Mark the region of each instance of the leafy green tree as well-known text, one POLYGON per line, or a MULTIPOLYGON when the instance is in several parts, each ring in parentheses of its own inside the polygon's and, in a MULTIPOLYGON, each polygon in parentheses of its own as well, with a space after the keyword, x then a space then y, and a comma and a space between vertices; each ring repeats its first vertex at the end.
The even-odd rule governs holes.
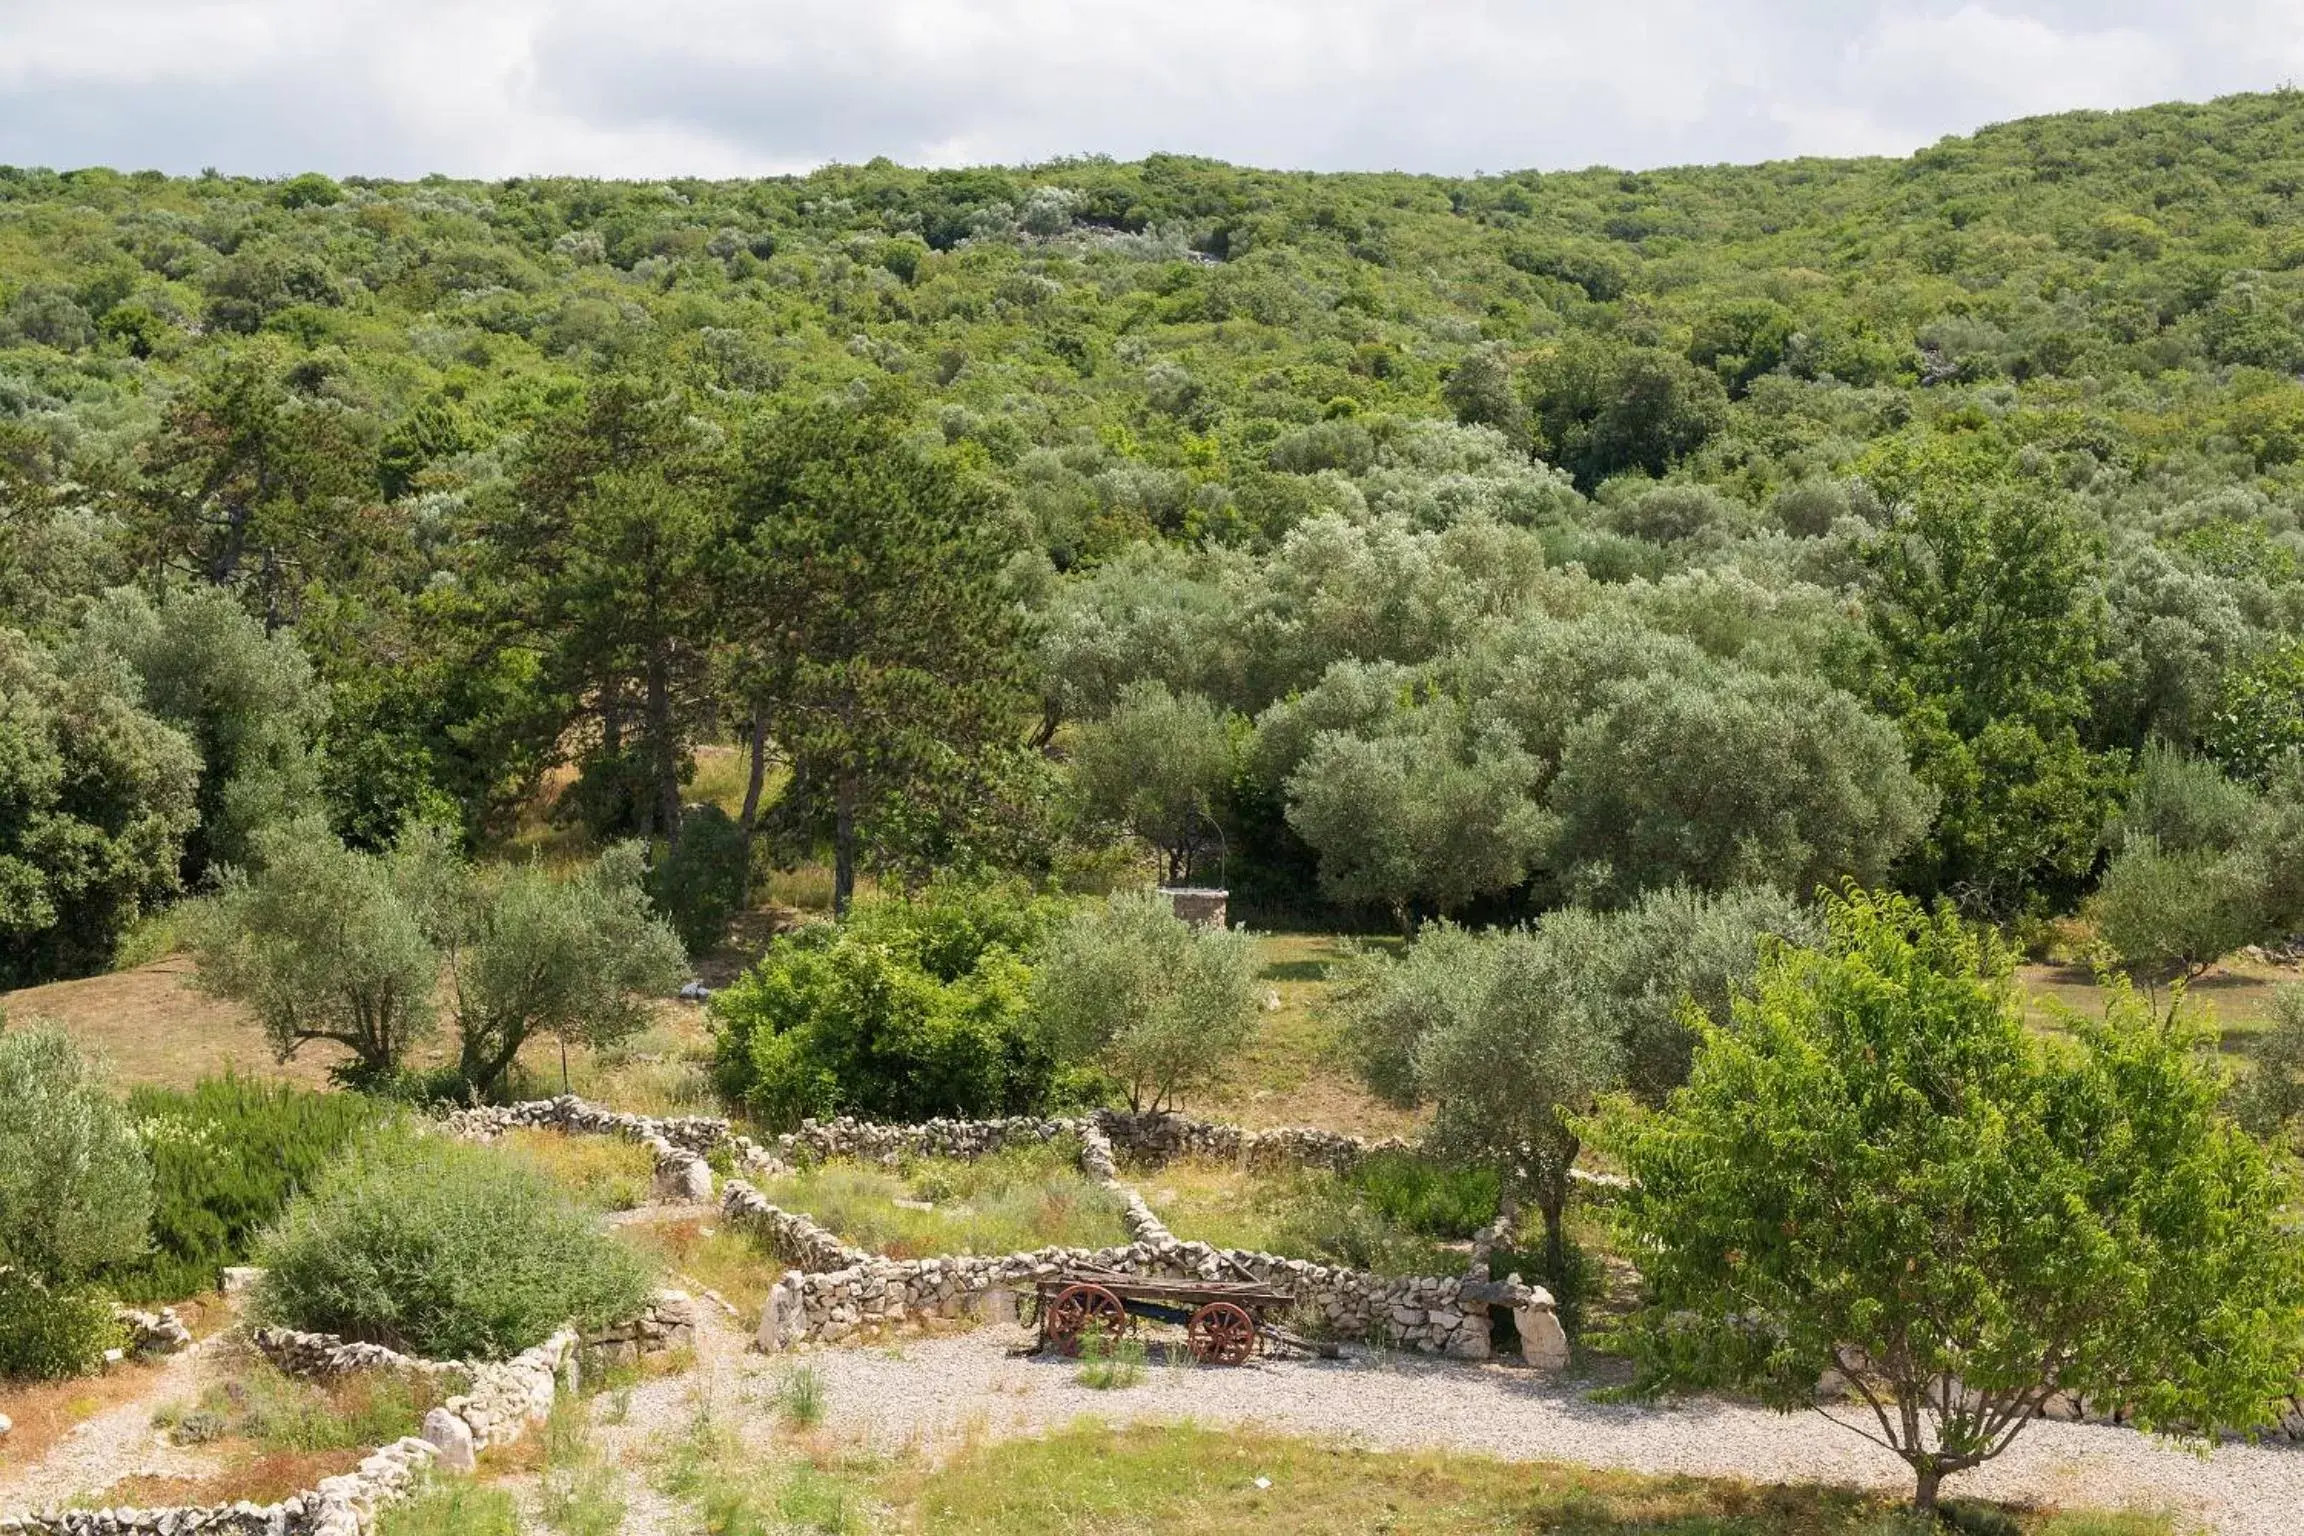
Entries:
POLYGON ((1930 914, 1904 898, 1856 893, 1830 901, 1823 947, 1774 949, 1728 1028, 1705 1024, 1690 1084, 1656 1112, 1621 1106, 1589 1124, 1632 1181, 1618 1204, 1621 1240, 1642 1258, 1645 1301, 1621 1329, 1645 1389, 1745 1391, 1784 1411, 1811 1407, 1892 1450, 1913 1469, 1917 1507, 1933 1512, 1943 1479, 1999 1455, 2053 1397, 2122 1403, 2146 1426, 2203 1436, 2262 1424, 2304 1365, 2304 1251, 2279 1218, 2291 1185, 2218 1109, 2221 1084, 2200 1058, 2201 1031, 2181 1016, 2160 1021, 2131 994, 2116 992, 2104 1020, 2070 1017, 2071 1041, 2040 1041, 2025 1030, 2006 955, 1945 910, 1930 914), (1822 1383, 1828 1372, 1844 1381, 1853 1407, 1822 1383))
POLYGON ((529 447, 502 547, 530 624, 549 642, 543 670, 557 696, 596 717, 598 736, 588 767, 612 783, 594 830, 679 840, 682 783, 713 699, 708 665, 718 628, 727 558, 723 434, 699 421, 687 395, 640 374, 608 376, 542 424, 529 447))
POLYGON ((1872 481, 1898 514, 1895 523, 1868 552, 1867 616, 1876 650, 1874 705, 1902 724, 1915 771, 1940 796, 1934 830, 1906 865, 1907 879, 1923 893, 1948 893, 1975 912, 2010 913, 2047 890, 2070 891, 2088 872, 2116 778, 2108 764, 2089 752, 2078 735, 2097 676, 2100 617, 2090 586, 2093 552, 2064 494, 2008 469, 1988 447, 1938 443, 1879 456, 1872 481))
POLYGON ((0 985, 26 985, 99 967, 109 962, 116 937, 139 913, 178 890, 182 849, 197 820, 198 754, 185 737, 144 710, 135 681, 122 666, 101 657, 66 656, 63 665, 17 633, 0 629, 0 985))
POLYGON ((1372 946, 1357 949, 1343 968, 1329 1006, 1340 1025, 1341 1038, 1358 1076, 1380 1097, 1404 1108, 1421 1103, 1421 1088, 1416 1073, 1416 1047, 1427 1035, 1471 1021, 1484 1001, 1490 984, 1496 947, 1490 936, 1442 919, 1422 925, 1409 945, 1396 957, 1372 946))
POLYGON ((448 895, 441 854, 427 833, 411 833, 389 854, 351 852, 316 818, 264 828, 253 839, 258 862, 253 871, 226 870, 213 902, 197 916, 193 933, 198 985, 213 995, 239 1002, 254 1014, 283 1061, 314 1040, 342 1046, 352 1058, 335 1071, 354 1082, 386 1082, 401 1068, 410 1049, 434 1033, 441 953, 432 936, 448 895))
POLYGON ((1658 677, 1623 685, 1570 735, 1545 803, 1560 825, 1552 853, 1569 889, 1587 899, 1619 905, 1643 890, 1679 883, 1710 889, 1757 883, 1802 892, 1852 876, 1876 880, 1926 831, 1931 796, 1913 779, 1894 725, 1866 712, 1854 698, 1813 678, 1764 676, 1731 669, 1708 683, 1658 677))
POLYGON ((1255 1028, 1257 1010, 1255 946, 1246 931, 1187 923, 1155 892, 1116 893, 1103 904, 1082 909, 1049 935, 1034 956, 1030 1006, 1063 1059, 1094 1062, 1123 1086, 1135 1112, 1168 1110, 1179 1096, 1218 1080, 1255 1028))
POLYGON ((1526 449, 1529 439, 1526 409, 1514 386, 1509 358, 1500 347, 1483 346, 1467 354, 1448 376, 1443 387, 1443 398, 1461 423, 1494 427, 1516 448, 1526 449))
POLYGON ((196 885, 218 866, 250 864, 258 829, 319 811, 320 773, 316 750, 328 703, 303 652, 288 634, 269 634, 220 588, 169 591, 156 606, 133 589, 115 589, 89 610, 75 643, 123 660, 138 679, 146 709, 190 738, 200 753, 199 823, 185 844, 184 870, 187 883, 196 885))
POLYGON ((2131 843, 2112 859, 2087 907, 2099 937, 2123 963, 2149 981, 2174 976, 2196 980, 2226 954, 2263 936, 2267 926, 2261 865, 2249 854, 2201 848, 2168 851, 2146 838, 2131 843))
POLYGON ((1674 886, 1647 891, 1629 908, 1607 914, 1612 933, 1614 963, 1608 976, 1625 1056, 1627 1090, 1646 1103, 1659 1103, 1686 1081, 1696 1045, 1698 1021, 1727 1024, 1733 999, 1747 988, 1760 967, 1763 950, 1774 942, 1810 942, 1819 932, 1809 907, 1792 895, 1774 887, 1742 886, 1714 892, 1674 886))
POLYGON ((736 493, 743 608, 754 617, 736 636, 749 691, 791 762, 793 786, 784 797, 792 812, 829 831, 834 857, 834 911, 845 914, 853 899, 857 869, 895 801, 940 796, 963 814, 981 754, 1022 737, 1019 616, 1002 579, 1015 542, 989 490, 948 458, 923 452, 906 439, 885 401, 858 408, 830 405, 787 409, 768 422, 749 445, 736 493))
POLYGON ((1576 908, 1552 912, 1538 928, 1499 935, 1488 961, 1487 983, 1477 1005, 1443 1021, 1419 1039, 1412 1054, 1418 1090, 1435 1108, 1429 1140, 1445 1155, 1498 1168, 1508 1196, 1524 1196, 1537 1205, 1546 1227, 1546 1272, 1558 1277, 1568 1268, 1565 1214, 1583 1138, 1580 1118, 1621 1083, 1626 1059, 1608 994, 1613 940, 1605 920, 1576 908))
POLYGON ((1198 855, 1221 830, 1214 815, 1235 777, 1241 731, 1215 705, 1196 695, 1175 696, 1156 680, 1127 688, 1112 714, 1079 727, 1072 745, 1074 785, 1092 816, 1125 828, 1160 854, 1166 883, 1183 884, 1192 877, 1198 855))
POLYGON ((150 1165, 121 1104, 110 1095, 64 1033, 50 1026, 9 1031, 0 1017, 0 1266, 13 1266, 50 1285, 75 1285, 105 1266, 129 1261, 144 1253, 153 1197, 150 1165))
POLYGON ((1553 828, 1533 797, 1539 766, 1503 732, 1471 733, 1454 702, 1439 700, 1408 712, 1369 737, 1330 731, 1315 737, 1302 763, 1286 781, 1288 824, 1319 854, 1319 888, 1333 901, 1386 908, 1404 933, 1412 933, 1419 906, 1446 917, 1480 896, 1512 889, 1524 881, 1553 828))
POLYGON ((2304 755, 2304 640, 2288 640, 2223 676, 2221 693, 2207 727, 2205 745, 2210 753, 2234 772, 2258 782, 2266 781, 2286 759, 2304 755))
POLYGON ((1579 488, 1589 493, 1614 475, 1635 469, 1659 477, 1678 459, 1698 449, 1722 422, 1727 402, 1719 379, 1677 354, 1653 347, 1629 346, 1577 335, 1530 366, 1523 382, 1536 424, 1537 447, 1544 457, 1572 474, 1579 488))
POLYGON ((2304 1135, 2304 987, 2290 985, 2273 990, 2271 1027, 2247 1042, 2248 1072, 2235 1086, 2233 1104, 2237 1117, 2251 1132, 2272 1143, 2299 1151, 2299 1137, 2304 1135))
POLYGON ((456 905, 441 924, 459 1040, 458 1074, 467 1092, 492 1098, 528 1040, 549 1033, 559 1042, 564 1089, 571 1041, 597 1049, 631 1038, 649 1025, 652 1001, 669 993, 685 972, 686 955, 677 935, 654 911, 645 889, 644 850, 628 842, 611 849, 571 878, 558 878, 534 863, 447 877, 464 887, 447 896, 456 905))
POLYGON ((222 352, 172 408, 144 463, 135 539, 142 564, 217 586, 249 589, 253 607, 273 626, 293 616, 294 598, 311 577, 349 568, 369 541, 355 515, 374 481, 374 444, 368 423, 334 396, 317 390, 267 341, 222 352))

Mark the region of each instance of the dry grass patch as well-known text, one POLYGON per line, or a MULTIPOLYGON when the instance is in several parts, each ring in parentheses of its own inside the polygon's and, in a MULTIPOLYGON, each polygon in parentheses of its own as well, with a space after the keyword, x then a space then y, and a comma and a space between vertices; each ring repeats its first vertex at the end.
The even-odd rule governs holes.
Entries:
POLYGON ((24 1466, 40 1459, 59 1441, 79 1425, 151 1391, 163 1368, 157 1363, 125 1363, 98 1376, 29 1384, 0 1383, 0 1410, 14 1425, 8 1436, 0 1440, 0 1468, 24 1466))
POLYGON ((853 1244, 891 1258, 916 1258, 958 1253, 997 1254, 1049 1246, 1112 1247, 1127 1242, 1120 1199, 1078 1171, 1078 1141, 1068 1136, 1043 1145, 1008 1149, 973 1161, 936 1158, 909 1159, 893 1169, 841 1160, 764 1181, 760 1191, 772 1204, 806 1214, 853 1244))
MULTIPOLYGON (((1497 1532, 1559 1533, 1563 1536, 1886 1536, 1902 1527, 1890 1502, 1875 1495, 1813 1486, 1756 1486, 1728 1480, 1653 1476, 1544 1463, 1524 1464, 1442 1452, 1383 1453, 1245 1428, 1139 1427, 1117 1430, 1086 1420, 1049 1437, 973 1446, 934 1470, 911 1469, 890 1478, 888 1492, 903 1530, 947 1536, 1122 1536, 1156 1532, 1163 1536, 1341 1536, 1345 1533, 1394 1536, 1488 1536, 1497 1532)), ((2050 1515, 2023 1515, 2030 1536, 2170 1536, 2166 1522, 2126 1517, 2084 1523, 2050 1515)))
POLYGON ((1390 1274, 1451 1274, 1462 1270, 1464 1249, 1410 1230, 1380 1209, 1367 1193, 1339 1174, 1317 1169, 1268 1170, 1251 1173, 1235 1164, 1185 1158, 1153 1169, 1132 1169, 1123 1174, 1179 1238, 1390 1274))
POLYGON ((715 1217, 685 1217, 677 1220, 636 1222, 620 1227, 618 1236, 652 1256, 676 1282, 713 1290, 747 1317, 754 1316, 785 1269, 744 1233, 724 1227, 715 1217))
POLYGON ((506 1133, 498 1143, 505 1152, 562 1185, 580 1204, 601 1211, 631 1210, 647 1201, 653 1179, 653 1158, 644 1146, 618 1136, 572 1135, 553 1130, 516 1129, 506 1133))

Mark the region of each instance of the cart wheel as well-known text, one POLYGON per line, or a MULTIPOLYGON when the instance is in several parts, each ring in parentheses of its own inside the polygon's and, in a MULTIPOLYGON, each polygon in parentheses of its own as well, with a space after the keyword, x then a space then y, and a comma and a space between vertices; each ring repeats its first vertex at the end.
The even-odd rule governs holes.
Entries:
POLYGON ((1068 1286, 1046 1308, 1045 1334, 1061 1354, 1072 1356, 1079 1354, 1084 1332, 1091 1327, 1098 1328, 1108 1340, 1117 1339, 1126 1326, 1127 1315, 1121 1301, 1110 1291, 1098 1285, 1082 1283, 1068 1286))
POLYGON ((1192 1314, 1187 1326, 1187 1340, 1193 1356, 1203 1364, 1239 1365, 1246 1362, 1254 1351, 1257 1338, 1255 1323, 1246 1310, 1232 1302, 1219 1300, 1202 1306, 1192 1314))

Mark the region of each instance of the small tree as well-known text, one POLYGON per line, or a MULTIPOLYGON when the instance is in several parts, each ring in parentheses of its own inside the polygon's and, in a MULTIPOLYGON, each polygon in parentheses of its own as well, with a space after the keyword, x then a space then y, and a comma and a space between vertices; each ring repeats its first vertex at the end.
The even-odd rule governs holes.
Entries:
POLYGON ((1485 988, 1476 1007, 1457 1012, 1419 1040, 1414 1051, 1415 1076, 1421 1092, 1436 1105, 1430 1140, 1444 1154, 1497 1167, 1503 1177, 1507 1198, 1532 1198, 1545 1220, 1547 1273, 1559 1277, 1568 1264, 1564 1216, 1582 1140, 1578 1118, 1621 1081, 1625 1058, 1609 996, 1613 940, 1604 919, 1578 909, 1552 913, 1540 927, 1494 938, 1485 988))
POLYGON ((2250 1071, 2235 1090, 2234 1099, 2237 1116, 2250 1131, 2273 1142, 2294 1145, 2300 1130, 2304 1130, 2304 987, 2285 986, 2274 991, 2272 1027, 2249 1043, 2250 1071))
POLYGON ((2208 1436, 2261 1423, 2304 1363, 2304 1253, 2276 1219, 2291 1191, 2259 1147, 2216 1111, 2221 1084, 2197 1056, 2204 1034, 2179 1015, 2161 1021, 2123 988, 2100 1021, 2071 1017, 2072 1043, 2037 1041, 2025 1031, 2004 953, 1946 911, 1931 915, 1904 898, 1854 894, 1827 905, 1828 941, 1818 949, 1775 948, 1728 1029, 1705 1024, 1691 1082, 1658 1113, 1617 1106, 1595 1126, 1633 1181, 1619 1205, 1620 1235, 1642 1261, 1647 1299, 1623 1327, 1645 1389, 1729 1389, 1834 1417, 1819 1380, 1836 1371, 1871 1421, 1833 1418, 1907 1461, 1921 1511, 1933 1510, 1943 1478, 1999 1455, 2056 1394, 2125 1403, 2144 1426, 2208 1436))
POLYGON ((1074 784, 1092 814, 1123 827, 1161 854, 1164 880, 1175 885, 1191 879, 1197 857, 1217 828, 1213 810, 1231 783, 1238 760, 1237 734, 1221 709, 1196 694, 1172 695, 1161 682, 1131 684, 1109 716, 1079 729, 1073 754, 1074 784))
POLYGON ((133 1260, 144 1251, 152 1200, 151 1170, 121 1105, 110 1097, 64 1033, 49 1027, 7 1032, 0 1018, 0 1267, 15 1267, 50 1285, 74 1285, 104 1266, 133 1260))
POLYGON ((1178 1094, 1209 1082, 1245 1041, 1256 1023, 1255 962, 1251 938, 1243 931, 1187 924, 1154 892, 1117 893, 1101 906, 1083 909, 1055 932, 1036 956, 1031 1006, 1062 1054, 1073 1060, 1095 1059, 1125 1085, 1132 1110, 1165 1110, 1178 1094))
POLYGON ((2249 855, 2205 849, 2165 851, 2148 839, 2130 843, 2109 865, 2089 908, 2099 936, 2125 964, 2148 981, 2173 977, 2195 980, 2224 955, 2260 937, 2266 925, 2261 865, 2249 855))
POLYGON ((448 947, 460 1043, 460 1073, 467 1090, 492 1096, 527 1040, 541 1032, 559 1038, 564 1089, 567 1084, 567 1048, 571 1040, 597 1048, 628 1038, 647 1027, 650 997, 666 994, 683 974, 686 956, 677 934, 653 912, 644 889, 644 851, 638 843, 617 845, 574 879, 557 879, 533 863, 479 877, 474 883, 448 947))
POLYGON ((435 992, 441 955, 428 929, 441 896, 440 851, 420 837, 405 837, 390 855, 351 852, 317 819, 307 819, 257 832, 253 843, 261 866, 253 873, 229 870, 215 899, 194 926, 194 945, 201 989, 251 1008, 283 1061, 311 1041, 332 1041, 353 1053, 344 1074, 363 1081, 386 1078, 400 1067, 408 1050, 436 1027, 435 992))

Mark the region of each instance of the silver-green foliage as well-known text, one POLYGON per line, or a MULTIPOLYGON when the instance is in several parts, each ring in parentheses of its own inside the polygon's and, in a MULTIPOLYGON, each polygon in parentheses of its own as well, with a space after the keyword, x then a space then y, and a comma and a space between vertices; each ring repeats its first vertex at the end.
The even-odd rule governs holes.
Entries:
POLYGON ((1176 916, 1166 900, 1153 892, 1128 892, 1079 910, 1049 936, 1034 959, 1030 1007, 1063 1057, 1095 1061, 1125 1086, 1133 1109, 1165 1109, 1179 1093, 1213 1080, 1248 1037, 1256 1021, 1256 959, 1246 931, 1189 924, 1176 916))
POLYGON ((0 1030, 0 1265, 15 1267, 48 1284, 72 1285, 108 1264, 128 1262, 144 1252, 153 1198, 150 1166, 122 1104, 108 1094, 92 1069, 59 1029, 0 1030))
POLYGON ((1196 856, 1217 834, 1216 813, 1236 773, 1241 729, 1214 704, 1195 694, 1174 695, 1158 680, 1129 685, 1108 717, 1083 725, 1073 742, 1073 784, 1091 815, 1126 829, 1162 855, 1165 879, 1178 884, 1192 877, 1196 856))
POLYGON ((366 1137, 286 1212, 260 1246, 258 1260, 267 1270, 255 1298, 255 1313, 268 1321, 380 1343, 431 1358, 500 1358, 537 1344, 566 1321, 596 1327, 635 1316, 648 1295, 651 1273, 635 1251, 619 1243, 547 1176, 493 1150, 395 1127, 366 1137))

